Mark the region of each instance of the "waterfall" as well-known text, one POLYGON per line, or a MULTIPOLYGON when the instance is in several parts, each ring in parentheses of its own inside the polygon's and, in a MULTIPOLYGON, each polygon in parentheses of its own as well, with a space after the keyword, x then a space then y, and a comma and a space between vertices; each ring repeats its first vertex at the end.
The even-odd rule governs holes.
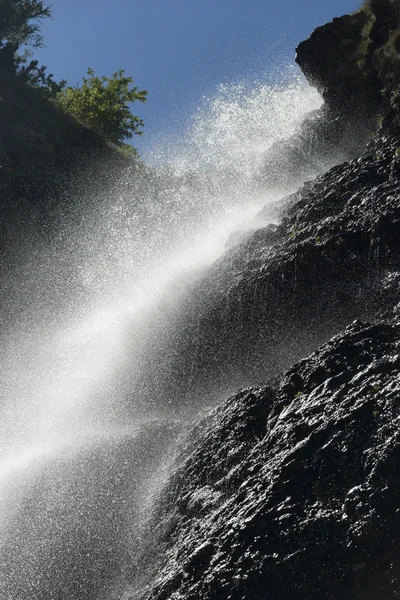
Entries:
MULTIPOLYGON (((193 279, 222 254, 232 232, 263 224, 256 216, 263 207, 293 190, 293 184, 276 177, 280 158, 269 171, 276 146, 297 133, 310 112, 320 108, 321 100, 317 93, 295 77, 283 86, 254 85, 253 89, 241 85, 223 86, 214 98, 205 98, 188 125, 184 139, 165 139, 153 147, 145 166, 121 169, 121 173, 110 172, 109 186, 93 199, 89 180, 86 196, 80 198, 73 216, 68 216, 49 240, 33 241, 29 254, 23 256, 7 302, 7 326, 2 334, 0 356, 0 593, 2 600, 78 600, 102 598, 115 582, 132 581, 135 576, 136 553, 140 553, 141 527, 151 509, 152 498, 158 493, 180 435, 187 429, 188 410, 183 417, 178 407, 169 408, 169 398, 146 404, 134 384, 141 378, 171 305, 176 312, 193 279)), ((314 170, 298 176, 297 185, 323 168, 317 163, 314 170)))

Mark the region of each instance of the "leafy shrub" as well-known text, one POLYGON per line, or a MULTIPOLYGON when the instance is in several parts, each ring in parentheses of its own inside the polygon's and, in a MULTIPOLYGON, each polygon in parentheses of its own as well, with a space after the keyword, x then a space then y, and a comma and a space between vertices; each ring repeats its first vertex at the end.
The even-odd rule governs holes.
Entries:
POLYGON ((67 112, 74 116, 77 120, 96 131, 112 144, 129 152, 135 152, 130 145, 123 143, 125 139, 132 138, 134 134, 141 135, 144 123, 139 117, 132 114, 129 105, 136 101, 145 102, 147 98, 147 91, 132 87, 133 81, 131 77, 126 77, 124 70, 117 71, 111 78, 96 76, 92 69, 88 69, 87 76, 82 78, 82 86, 68 87, 60 91, 57 98, 57 103, 67 112))

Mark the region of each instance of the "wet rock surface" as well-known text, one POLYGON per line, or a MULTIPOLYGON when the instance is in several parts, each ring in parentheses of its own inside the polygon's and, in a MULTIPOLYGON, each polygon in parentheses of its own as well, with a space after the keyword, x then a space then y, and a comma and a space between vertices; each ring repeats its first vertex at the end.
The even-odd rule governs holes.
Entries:
POLYGON ((398 597, 400 553, 400 442, 398 428, 400 409, 400 246, 398 237, 400 213, 399 139, 385 136, 370 145, 362 158, 339 165, 275 207, 282 217, 281 224, 268 226, 243 236, 205 275, 190 296, 192 306, 181 319, 181 339, 174 338, 175 354, 163 364, 171 373, 163 392, 179 391, 185 372, 190 374, 187 395, 209 377, 220 390, 247 380, 264 384, 236 393, 196 425, 185 439, 149 526, 148 543, 138 568, 141 577, 129 587, 128 598, 144 600, 206 599, 246 600, 299 598, 347 600, 398 597), (283 366, 288 369, 283 376, 276 375, 283 366))
MULTIPOLYGON (((326 174, 307 184, 272 210, 284 217, 278 225, 270 225, 244 235, 236 246, 232 244, 225 254, 202 278, 188 295, 187 303, 176 316, 172 315, 165 332, 157 331, 166 341, 149 352, 158 375, 144 382, 140 391, 148 403, 159 394, 182 406, 186 400, 191 406, 197 393, 203 405, 205 394, 214 394, 213 400, 219 401, 226 395, 246 386, 262 385, 267 379, 314 350, 357 318, 371 319, 392 309, 397 297, 400 266, 400 244, 398 235, 400 216, 400 162, 398 151, 400 140, 396 137, 386 137, 371 143, 363 157, 334 167, 326 174), (156 379, 161 382, 159 391, 153 386, 156 379)), ((152 374, 152 365, 148 364, 145 372, 152 374)))
POLYGON ((400 491, 399 395, 400 391, 400 320, 394 319, 373 324, 357 321, 314 353, 265 387, 246 390, 232 397, 195 427, 184 443, 174 471, 155 515, 157 525, 152 535, 161 557, 149 585, 141 582, 141 593, 131 597, 158 600, 182 598, 193 600, 201 599, 330 598, 397 598, 399 589, 400 491))
MULTIPOLYGON (((68 480, 62 463, 49 466, 60 496, 59 508, 52 500, 44 519, 14 519, 15 537, 9 544, 1 566, 0 588, 7 599, 72 596, 100 600, 305 600, 393 600, 399 597, 400 533, 400 371, 400 137, 390 122, 398 107, 398 38, 390 33, 398 25, 394 1, 370 2, 376 13, 348 15, 317 31, 298 48, 298 64, 324 95, 325 107, 307 120, 297 138, 282 143, 276 185, 318 170, 313 162, 320 156, 322 168, 336 161, 338 145, 344 161, 357 154, 376 130, 379 110, 387 133, 370 144, 360 158, 340 164, 259 216, 259 223, 273 222, 231 238, 225 256, 199 277, 177 308, 166 299, 154 324, 141 370, 145 375, 127 395, 148 412, 177 409, 192 416, 197 406, 221 404, 183 437, 180 450, 148 522, 141 518, 151 492, 134 476, 133 466, 153 478, 158 458, 150 450, 161 445, 167 454, 169 436, 152 429, 139 443, 144 455, 136 455, 136 441, 131 438, 77 457, 68 480), (19 565, 29 584, 21 580, 12 590, 12 564, 19 565), (91 494, 82 496, 77 481, 85 472, 84 484, 91 494), (52 531, 53 521, 59 524, 49 546, 45 531, 52 531), (375 8, 384 4, 391 9, 389 20, 375 8), (62 494, 70 496, 71 511, 63 509, 62 494), (35 557, 41 543, 44 559, 35 557), (129 530, 137 519, 138 533, 129 530)), ((79 128, 70 133, 68 118, 60 129, 53 108, 46 118, 40 106, 32 117, 32 99, 20 106, 6 77, 0 77, 0 95, 28 126, 18 131, 7 125, 0 151, 0 185, 4 198, 1 214, 3 281, 20 246, 14 242, 23 238, 26 255, 31 251, 30 235, 46 240, 50 222, 56 231, 65 214, 75 214, 69 199, 86 186, 82 180, 61 191, 82 151, 89 150, 94 160, 104 153, 97 140, 79 128), (42 168, 50 154, 58 155, 43 178, 42 168), (48 173, 65 173, 54 188, 48 173)), ((41 479, 30 490, 27 503, 44 503, 53 493, 41 479)), ((87 174, 96 179, 99 172, 88 165, 87 174)), ((97 180, 97 189, 105 185, 108 174, 97 180)))
POLYGON ((372 71, 368 57, 368 50, 372 50, 370 35, 374 22, 374 18, 370 11, 362 9, 352 14, 333 19, 333 21, 316 29, 307 40, 301 42, 296 50, 296 61, 311 84, 316 86, 323 95, 325 101, 330 110, 343 120, 347 120, 348 124, 357 120, 362 121, 372 116, 380 102, 379 86, 376 75, 372 71))

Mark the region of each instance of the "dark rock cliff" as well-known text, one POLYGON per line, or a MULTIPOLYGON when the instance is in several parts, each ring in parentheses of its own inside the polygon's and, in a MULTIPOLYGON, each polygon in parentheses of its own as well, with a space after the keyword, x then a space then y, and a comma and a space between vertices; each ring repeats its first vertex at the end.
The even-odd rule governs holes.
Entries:
POLYGON ((400 212, 400 181, 398 171, 398 139, 393 137, 376 140, 362 158, 336 167, 286 200, 282 224, 256 231, 229 252, 213 267, 191 296, 195 313, 182 322, 181 347, 164 367, 174 377, 166 380, 165 394, 179 394, 184 373, 191 373, 192 392, 212 393, 205 381, 222 390, 246 380, 256 382, 268 378, 337 333, 327 344, 263 387, 249 389, 236 394, 197 425, 185 440, 149 529, 155 545, 148 548, 138 571, 146 573, 135 585, 139 591, 132 598, 166 600, 178 598, 247 600, 291 598, 338 599, 397 598, 400 533, 398 486, 400 471, 397 423, 399 417, 400 365, 400 249, 398 239, 400 212), (160 556, 154 571, 146 572, 148 556, 160 556))
POLYGON ((374 73, 368 60, 370 47, 373 43, 369 36, 373 22, 372 16, 365 9, 358 12, 335 19, 330 23, 316 29, 309 38, 298 46, 296 60, 311 84, 316 86, 322 95, 329 110, 348 127, 370 121, 371 127, 380 105, 380 94, 376 73, 374 73))
POLYGON ((400 183, 396 175, 396 140, 378 141, 364 159, 336 168, 294 197, 281 226, 258 231, 227 255, 213 271, 220 284, 222 269, 231 285, 233 274, 240 272, 234 298, 242 301, 229 307, 230 319, 216 320, 217 309, 206 326, 221 332, 224 343, 202 334, 203 369, 224 365, 215 377, 234 377, 236 354, 224 357, 227 348, 237 347, 237 355, 245 353, 251 366, 258 362, 258 375, 277 369, 275 348, 292 342, 289 352, 302 354, 307 334, 309 346, 356 315, 370 316, 374 322, 356 321, 321 348, 265 387, 249 389, 235 395, 196 426, 184 442, 171 477, 154 516, 152 536, 155 543, 145 554, 142 572, 149 557, 162 551, 155 570, 139 581, 140 598, 159 600, 176 599, 238 599, 291 598, 340 599, 397 598, 400 530, 398 486, 400 477, 398 426, 400 323, 398 316, 400 269, 398 241, 400 183), (254 293, 257 285, 264 286, 267 272, 272 281, 263 294, 254 293), (263 347, 256 335, 261 329, 269 342, 263 347))
POLYGON ((87 204, 106 187, 113 170, 131 166, 132 162, 114 149, 95 133, 82 125, 16 76, 0 70, 0 126, 1 130, 0 147, 0 260, 2 269, 0 276, 4 276, 4 269, 18 257, 31 251, 30 241, 33 236, 36 243, 41 240, 46 241, 56 232, 59 225, 67 215, 72 215, 83 199, 87 204))
MULTIPOLYGON (((257 600, 272 599, 393 600, 399 596, 400 532, 400 447, 398 430, 400 387, 400 139, 398 129, 399 57, 397 0, 370 1, 359 13, 339 19, 315 32, 298 50, 298 61, 307 76, 324 94, 323 118, 314 115, 294 144, 294 153, 310 136, 325 137, 328 163, 331 150, 345 138, 351 142, 343 156, 344 161, 273 208, 280 223, 243 234, 194 286, 180 312, 165 307, 171 318, 155 323, 156 339, 149 341, 146 377, 132 393, 141 398, 146 409, 162 405, 192 408, 206 399, 216 405, 227 392, 234 394, 201 421, 186 435, 148 527, 145 546, 131 567, 123 575, 128 583, 120 597, 147 600, 257 600), (382 120, 383 130, 364 150, 382 120)), ((49 223, 60 221, 85 188, 85 177, 101 188, 107 180, 104 159, 110 168, 121 161, 94 136, 8 76, 0 76, 2 139, 0 158, 2 269, 32 227, 38 237, 48 235, 49 223), (69 179, 84 154, 87 159, 86 171, 70 186, 69 179)), ((93 575, 83 567, 82 590, 93 575)), ((110 550, 111 571, 118 569, 110 550)), ((122 488, 114 499, 123 504, 122 488)))
MULTIPOLYGON (((360 155, 367 144, 374 136, 385 114, 389 114, 389 104, 384 98, 383 88, 391 70, 386 62, 385 69, 378 65, 377 57, 386 49, 387 36, 381 34, 375 43, 375 34, 380 22, 369 5, 355 13, 338 18, 324 26, 317 28, 307 40, 298 45, 296 60, 309 82, 318 89, 324 100, 324 105, 305 121, 300 132, 289 140, 273 147, 273 156, 280 154, 279 169, 275 176, 289 182, 310 179, 313 172, 312 167, 319 163, 325 171, 334 164, 350 160, 360 155)), ((396 17, 392 13, 386 25, 386 34, 392 26, 397 27, 396 17)), ((270 173, 272 162, 267 156, 265 172, 270 173)), ((388 62, 399 56, 393 51, 388 62)))
POLYGON ((316 86, 323 95, 328 111, 340 121, 343 127, 353 127, 365 123, 375 130, 377 120, 384 123, 386 129, 393 131, 400 123, 400 10, 398 0, 367 0, 358 12, 335 19, 332 22, 315 30, 308 40, 301 43, 297 49, 297 62, 312 85, 316 86))
POLYGON ((339 19, 314 33, 299 49, 298 60, 309 78, 325 93, 326 109, 342 128, 371 125, 381 115, 384 127, 359 158, 332 168, 327 174, 306 185, 276 208, 282 222, 245 234, 197 284, 185 308, 170 327, 181 333, 165 344, 156 366, 166 369, 160 390, 151 391, 179 401, 219 390, 213 401, 244 383, 252 387, 235 394, 198 423, 182 443, 181 451, 149 526, 151 541, 138 564, 140 576, 132 581, 128 597, 149 600, 230 600, 299 599, 366 600, 378 597, 389 600, 399 597, 400 530, 399 463, 400 321, 400 140, 396 123, 395 78, 390 89, 382 56, 396 35, 396 2, 371 2, 357 14, 339 19), (345 96, 349 100, 344 111, 339 108, 345 96), (147 568, 151 556, 153 569, 147 568))
POLYGON ((191 599, 305 599, 397 598, 399 589, 400 491, 399 434, 398 427, 399 413, 400 320, 375 324, 356 322, 307 359, 295 365, 279 380, 266 387, 246 390, 233 397, 195 427, 185 442, 156 515, 157 528, 152 536, 163 557, 152 580, 141 597, 156 600, 179 598, 191 599))
POLYGON ((146 402, 151 402, 158 394, 175 399, 180 406, 187 400, 191 406, 197 393, 202 404, 204 394, 214 394, 214 401, 244 385, 260 385, 273 375, 316 348, 356 318, 373 318, 379 310, 390 310, 393 300, 393 286, 397 285, 397 274, 400 269, 399 221, 400 165, 398 153, 400 142, 397 137, 379 139, 372 143, 362 158, 335 167, 325 175, 306 185, 288 199, 281 208, 282 220, 278 225, 270 225, 247 235, 243 241, 227 251, 194 288, 185 305, 167 326, 158 360, 152 365, 152 358, 158 349, 149 350, 149 363, 144 371, 149 375, 146 402), (160 390, 155 389, 155 380, 161 381, 160 390))

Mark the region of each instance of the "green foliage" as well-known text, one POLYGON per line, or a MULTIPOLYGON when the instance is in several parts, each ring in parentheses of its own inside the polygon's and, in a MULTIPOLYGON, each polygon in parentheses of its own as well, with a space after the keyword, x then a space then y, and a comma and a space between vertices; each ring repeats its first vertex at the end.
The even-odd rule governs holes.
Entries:
POLYGON ((117 72, 110 78, 97 76, 90 68, 79 87, 66 87, 66 81, 56 82, 51 74, 46 73, 46 66, 39 66, 38 60, 32 60, 31 48, 43 47, 43 39, 41 35, 41 21, 51 16, 51 7, 42 0, 0 0, 0 71, 16 76, 30 87, 40 91, 41 95, 57 102, 62 109, 101 135, 112 144, 128 152, 135 152, 124 140, 142 132, 143 120, 131 113, 130 104, 135 101, 146 102, 147 91, 132 87, 133 82, 132 78, 126 77, 123 70, 117 72))
POLYGON ((380 385, 376 385, 371 387, 368 393, 372 395, 375 394, 381 390, 381 386, 380 385))
POLYGON ((57 98, 57 103, 67 112, 74 116, 77 120, 96 131, 112 144, 128 152, 134 151, 130 145, 124 143, 125 139, 132 138, 134 134, 141 135, 144 122, 137 116, 133 115, 130 109, 130 104, 136 101, 145 102, 147 98, 147 91, 132 87, 133 81, 131 77, 126 77, 124 70, 117 71, 111 78, 96 76, 92 69, 88 69, 87 76, 82 78, 82 85, 75 87, 68 87, 60 91, 57 98))
POLYGON ((356 48, 354 57, 356 63, 363 78, 367 78, 369 73, 369 56, 371 49, 372 40, 369 38, 375 21, 375 18, 368 6, 363 8, 362 13, 364 16, 364 24, 361 29, 360 34, 360 38, 356 48))

